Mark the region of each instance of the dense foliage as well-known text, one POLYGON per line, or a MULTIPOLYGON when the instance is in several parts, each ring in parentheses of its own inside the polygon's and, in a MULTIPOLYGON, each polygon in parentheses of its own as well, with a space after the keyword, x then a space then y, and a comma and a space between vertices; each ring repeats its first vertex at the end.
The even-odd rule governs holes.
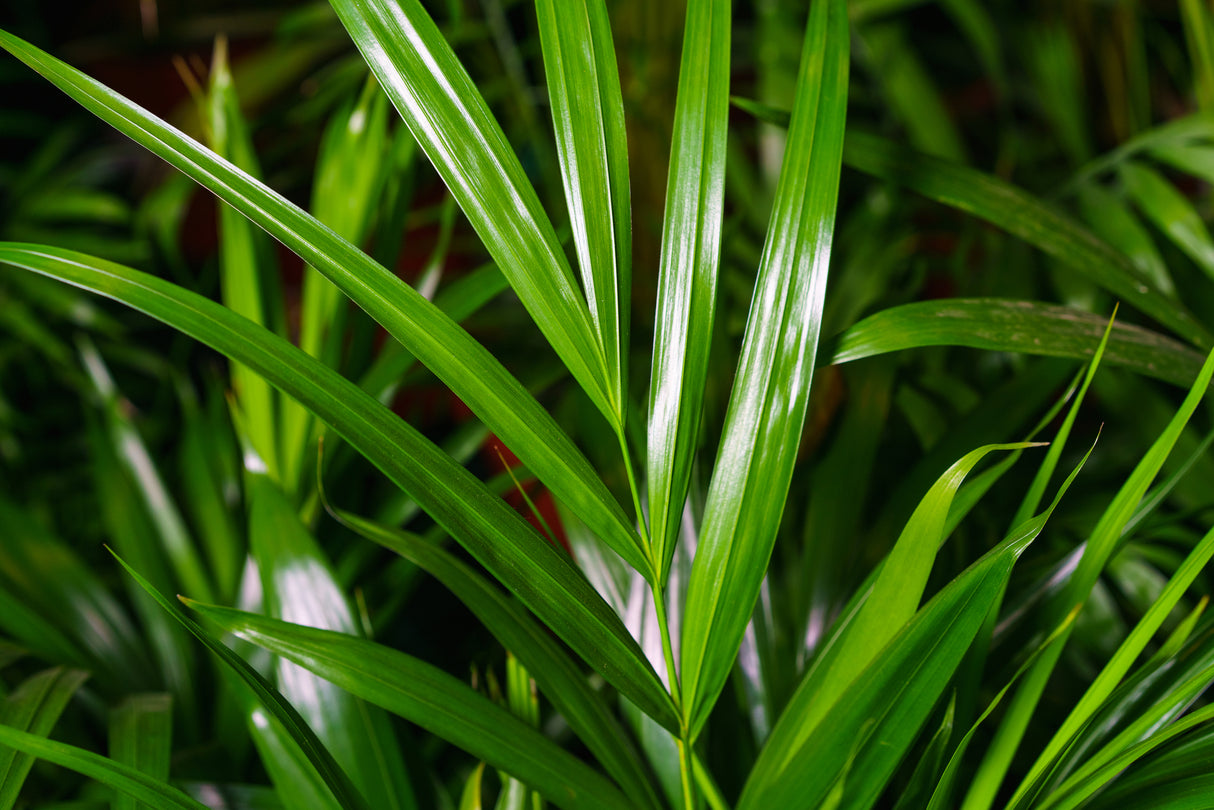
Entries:
POLYGON ((629 0, 333 0, 330 6, 212 14, 144 3, 141 34, 107 41, 29 12, 0 35, 6 93, 0 190, 0 808, 705 808, 1195 808, 1214 794, 1214 708, 1202 696, 1214 679, 1214 620, 1206 615, 1214 541, 1214 433, 1206 393, 1214 372, 1214 241, 1208 229, 1214 180, 1214 8, 1200 0, 1040 4, 967 0, 690 0, 684 5, 629 0))

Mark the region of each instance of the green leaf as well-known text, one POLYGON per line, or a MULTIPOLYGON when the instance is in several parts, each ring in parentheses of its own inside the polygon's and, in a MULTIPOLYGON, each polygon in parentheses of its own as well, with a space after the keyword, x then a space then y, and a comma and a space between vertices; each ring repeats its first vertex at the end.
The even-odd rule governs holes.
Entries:
MULTIPOLYGON (((847 777, 842 807, 870 808, 921 728, 994 604, 1002 596, 1016 559, 1040 533, 1061 496, 1080 470, 1078 466, 1061 488, 1051 508, 1014 530, 1003 542, 947 585, 898 633, 873 662, 845 691, 817 726, 822 729, 793 750, 786 747, 777 727, 745 785, 737 810, 773 807, 814 806, 826 796, 846 769, 847 777), (764 763, 780 762, 780 768, 764 767, 764 763)), ((791 702, 779 724, 793 727, 799 720, 791 702)))
MULTIPOLYGON (((28 63, 96 115, 220 196, 329 278, 448 385, 487 424, 551 490, 638 570, 648 570, 634 527, 584 457, 546 411, 492 355, 449 318, 392 273, 282 197, 131 102, 70 67, 8 33, 0 32, 0 45, 28 63)), ((505 226, 500 244, 511 249, 508 257, 498 257, 499 267, 530 271, 543 265, 537 256, 533 262, 512 250, 533 245, 522 222, 505 226)), ((580 319, 588 324, 584 308, 569 301, 555 320, 563 327, 580 319)), ((485 173, 473 173, 476 189, 492 185, 493 169, 483 167, 485 173)), ((536 279, 547 295, 557 288, 553 278, 536 279)), ((521 215, 511 201, 502 204, 503 216, 521 215)), ((429 39, 439 36, 427 18, 429 39)), ((416 0, 405 3, 417 15, 416 0)), ((545 248, 560 253, 552 235, 553 244, 545 248)), ((587 343, 587 351, 595 355, 598 349, 587 343)), ((577 291, 570 286, 566 293, 577 298, 577 291)), ((585 340, 593 341, 586 326, 585 340)))
POLYGON ((209 810, 206 806, 166 783, 155 779, 134 768, 116 762, 81 748, 49 740, 0 724, 0 745, 8 746, 29 755, 75 771, 98 781, 149 806, 162 810, 209 810))
MULTIPOLYGON (((131 767, 160 782, 168 782, 172 747, 172 697, 165 693, 132 695, 128 697, 109 714, 109 752, 111 760, 131 767)), ((112 810, 157 810, 159 806, 141 803, 127 793, 116 797, 112 810)))
MULTIPOLYGON (((0 707, 0 721, 3 725, 41 737, 49 735, 71 698, 89 676, 85 671, 58 667, 31 676, 6 697, 0 707)), ((33 764, 34 757, 13 748, 0 748, 0 810, 10 810, 15 806, 22 786, 33 764)))
POLYGON ((136 426, 123 407, 121 395, 101 356, 88 340, 82 340, 80 348, 81 359, 105 410, 107 434, 114 454, 129 476, 142 500, 147 515, 155 526, 162 552, 169 563, 181 587, 200 594, 213 594, 214 590, 183 517, 136 426))
POLYGON ((362 536, 395 552, 435 577, 475 614, 498 642, 524 663, 541 690, 607 771, 638 806, 656 808, 659 804, 643 763, 617 721, 568 655, 519 605, 439 546, 412 534, 383 527, 344 511, 331 509, 334 517, 362 536))
POLYGON ((847 95, 849 35, 845 2, 830 0, 813 4, 804 42, 797 96, 767 244, 764 248, 741 357, 706 506, 702 530, 690 578, 682 636, 683 715, 692 739, 703 725, 729 673, 766 570, 788 490, 805 413, 819 334, 836 206, 847 95))
MULTIPOLYGON (((1093 587, 1112 554, 1127 523, 1134 515, 1151 482, 1158 473, 1191 416, 1204 397, 1214 372, 1214 351, 1207 358, 1198 378, 1168 425, 1141 460, 1102 515, 1087 541, 1083 555, 1062 592, 1054 599, 1049 612, 1056 622, 1076 605, 1085 603, 1093 587)), ((1051 674, 1071 633, 1068 627, 1061 642, 1045 652, 1020 686, 971 784, 963 804, 964 810, 986 810, 994 800, 1051 674)))
POLYGON ((1147 150, 1152 158, 1173 168, 1208 182, 1214 182, 1214 146, 1203 144, 1179 143, 1164 143, 1147 150))
POLYGON ((1209 346, 1212 336, 1191 314, 1154 288, 1129 260, 1078 223, 1025 191, 990 175, 929 156, 915 154, 878 137, 850 132, 844 154, 846 165, 871 175, 907 187, 931 199, 979 217, 1038 248, 1198 346, 1209 346))
MULTIPOLYGON (((1036 302, 1000 299, 968 299, 950 298, 901 305, 877 312, 841 333, 834 347, 830 362, 837 364, 890 352, 928 346, 947 345, 1048 356, 1089 359, 1106 328, 1108 319, 1072 308, 1036 302)), ((1199 372, 1205 356, 1165 336, 1140 327, 1118 323, 1113 326, 1104 362, 1178 385, 1190 386, 1199 372)))
POLYGON ((254 703, 247 713, 248 730, 262 764, 283 807, 288 808, 298 807, 319 810, 342 810, 342 805, 309 758, 306 750, 279 719, 260 705, 254 703))
POLYGON ((459 805, 459 810, 482 810, 482 795, 481 791, 484 768, 485 763, 481 762, 469 777, 464 786, 459 805))
POLYGON ((628 160, 622 93, 606 6, 599 0, 535 0, 540 37, 562 175, 582 282, 604 363, 612 413, 608 417, 623 427, 627 405, 627 393, 632 240, 628 160))
POLYGON ((532 317, 599 410, 612 422, 616 418, 604 361, 583 297, 576 284, 554 230, 520 164, 469 76, 418 0, 332 0, 334 9, 386 92, 532 317))
POLYGON ((553 802, 568 808, 632 808, 632 804, 605 778, 494 703, 435 667, 382 645, 333 632, 299 626, 236 610, 184 600, 187 604, 223 630, 295 662, 369 702, 382 707, 417 724, 533 787, 553 802))
POLYGON ((1067 746, 1111 695, 1160 628, 1180 599, 1214 555, 1214 528, 1202 539, 1168 581, 1163 591, 1093 681, 1034 763, 1010 802, 1008 807, 1027 806, 1036 799, 1040 786, 1050 769, 1063 755, 1067 746))
POLYGON ((649 404, 647 483, 652 557, 660 567, 658 581, 664 584, 669 574, 699 438, 712 335, 721 244, 727 135, 731 8, 728 0, 692 0, 687 7, 663 230, 649 404))
POLYGON ((1032 654, 1016 671, 1011 678, 989 703, 955 747, 944 771, 939 778, 926 810, 944 810, 949 806, 953 785, 957 772, 964 762, 964 757, 975 732, 996 708, 1018 680, 1035 662, 1044 650, 1060 638, 1063 632, 1074 620, 1079 611, 1075 610, 1034 650, 1032 654))
POLYGON ((1146 217, 1165 233, 1180 250, 1190 257, 1207 276, 1214 280, 1214 241, 1200 216, 1190 202, 1158 172, 1142 164, 1127 162, 1120 166, 1120 176, 1130 196, 1146 217))
MULTIPOLYGON (((298 624, 354 635, 359 634, 359 626, 322 552, 299 519, 290 501, 267 475, 250 472, 246 477, 246 496, 248 501, 250 551, 257 561, 268 615, 298 624)), ((386 715, 342 690, 290 662, 280 661, 276 669, 280 691, 296 708, 373 807, 394 810, 416 807, 398 741, 386 715)))
POLYGON ((671 699, 620 621, 563 553, 556 550, 500 499, 486 492, 485 486, 402 420, 352 383, 280 339, 209 300, 120 265, 53 248, 0 244, 0 262, 15 264, 112 297, 164 321, 213 348, 254 368, 282 391, 298 400, 331 426, 416 501, 581 656, 649 714, 670 728, 678 727, 671 699))
POLYGON ((1164 261, 1147 230, 1119 198, 1092 182, 1079 186, 1078 201, 1084 216, 1096 234, 1126 255, 1143 274, 1164 294, 1174 299, 1176 295, 1175 287, 1164 261))
POLYGON ((1194 91, 1200 108, 1206 112, 1214 111, 1214 33, 1210 30, 1214 23, 1214 17, 1207 6, 1199 0, 1182 0, 1179 4, 1186 43, 1193 66, 1194 91))
POLYGON ((0 545, 0 590, 21 605, 8 613, 13 624, 4 629, 30 649, 42 652, 44 641, 39 635, 49 624, 50 638, 56 649, 66 637, 77 653, 64 663, 89 666, 103 680, 130 688, 150 685, 151 668, 141 639, 126 612, 91 568, 72 550, 17 507, 0 498, 0 526, 4 527, 3 541, 0 545), (26 626, 15 623, 30 613, 36 618, 26 626))
POLYGON ((261 715, 280 725, 291 743, 291 748, 300 750, 343 810, 368 810, 368 805, 345 773, 295 709, 260 673, 234 652, 216 639, 189 617, 120 558, 115 557, 130 576, 177 621, 232 670, 264 708, 261 715))
MULTIPOLYGON (((876 136, 853 131, 848 134, 843 156, 848 167, 911 189, 932 200, 979 217, 1045 252, 1199 347, 1207 347, 1214 343, 1214 336, 1187 311, 1154 288, 1129 259, 1069 217, 1024 190, 991 175, 941 159, 919 154, 876 136)), ((788 121, 784 113, 753 101, 734 98, 735 105, 773 124, 788 121)), ((1184 135, 1209 124, 1185 121, 1184 135)))
POLYGON ((929 74, 908 41, 902 26, 895 21, 878 24, 859 27, 859 40, 864 46, 863 51, 880 80, 886 105, 893 111, 905 126, 907 139, 918 151, 966 164, 966 150, 951 116, 929 74))
MULTIPOLYGON (((218 203, 219 258, 222 300, 232 310, 260 325, 274 324, 269 302, 263 292, 270 278, 277 284, 278 268, 266 265, 267 252, 258 240, 264 238, 245 217, 228 205, 218 203)), ((260 173, 247 124, 242 114, 228 65, 226 39, 220 36, 216 41, 212 61, 207 99, 207 112, 211 145, 217 155, 227 160, 254 178, 260 173)), ((232 385, 246 421, 249 439, 274 476, 280 475, 279 444, 276 423, 276 393, 266 381, 242 364, 235 364, 231 371, 232 385)))
POLYGON ((1070 810, 1077 807, 1136 761, 1180 735, 1200 725, 1214 720, 1214 706, 1205 706, 1161 731, 1151 734, 1152 727, 1159 724, 1161 716, 1195 700, 1214 680, 1214 667, 1210 667, 1178 687, 1171 701, 1158 705, 1138 719, 1103 749, 1087 760, 1077 772, 1053 793, 1037 805, 1044 810, 1070 810))
MULTIPOLYGON (((356 103, 334 116, 325 131, 317 164, 311 207, 316 218, 355 245, 362 244, 368 232, 376 203, 389 173, 383 167, 388 154, 387 99, 369 76, 356 103)), ((339 368, 346 337, 347 300, 336 286, 313 267, 309 266, 304 269, 299 345, 305 351, 334 368, 339 368)), ((311 435, 314 424, 311 414, 292 400, 281 401, 282 479, 293 493, 303 484, 304 464, 312 450, 311 435)))
POLYGON ((198 408, 190 400, 185 403, 178 472, 182 487, 182 503, 197 530, 222 601, 234 601, 246 555, 242 528, 237 528, 236 505, 239 490, 237 452, 231 424, 223 406, 222 392, 211 389, 205 408, 198 408))
POLYGON ((820 652, 784 710, 750 776, 757 785, 775 782, 802 750, 818 736, 834 732, 825 719, 869 666, 880 666, 878 655, 915 615, 939 547, 952 500, 966 476, 983 457, 996 450, 1017 450, 1030 444, 987 445, 974 450, 952 465, 937 481, 920 502, 869 589, 862 587, 859 610, 848 614, 846 625, 840 620, 841 629, 826 648, 820 652))
MULTIPOLYGON (((178 588, 165 559, 161 537, 147 512, 142 492, 118 459, 115 441, 121 429, 112 420, 124 418, 106 402, 105 407, 109 429, 105 430, 91 417, 88 430, 94 487, 100 504, 100 520, 118 552, 142 570, 158 588, 172 592, 178 588)), ((148 646, 158 665, 163 679, 163 688, 174 694, 185 717, 193 717, 196 707, 194 652, 190 638, 155 602, 134 583, 127 581, 125 585, 134 611, 141 621, 148 646)))

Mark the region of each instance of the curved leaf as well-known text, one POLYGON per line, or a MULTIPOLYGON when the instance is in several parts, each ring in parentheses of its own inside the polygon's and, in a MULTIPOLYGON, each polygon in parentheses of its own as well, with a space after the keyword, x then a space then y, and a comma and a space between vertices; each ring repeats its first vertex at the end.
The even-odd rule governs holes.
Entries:
MULTIPOLYGON (((1067 265, 1202 349, 1214 345, 1214 336, 1192 314, 1155 288, 1127 257, 1101 240, 1080 224, 1028 192, 998 178, 958 164, 908 150, 878 136, 853 131, 848 133, 843 156, 845 164, 858 171, 907 187, 932 200, 977 216, 1034 246, 1067 265)), ((787 125, 787 113, 750 100, 735 98, 733 103, 761 120, 787 125)), ((1208 122, 1186 120, 1185 134, 1208 122)))
POLYGON ((71 251, 0 243, 0 261, 49 275, 115 299, 163 321, 219 351, 248 365, 323 419, 407 493, 592 666, 645 711, 670 728, 677 727, 671 699, 619 619, 564 554, 538 535, 516 512, 417 431, 348 380, 291 345, 214 302, 138 271, 71 251))
POLYGON ((645 768, 619 724, 566 653, 520 606, 440 547, 417 536, 383 527, 342 510, 330 510, 335 518, 364 537, 390 549, 436 578, 473 612, 500 644, 525 664, 542 692, 562 715, 572 729, 633 800, 646 807, 655 808, 658 802, 645 768))
POLYGON ((347 635, 295 625, 246 612, 184 600, 186 604, 225 631, 297 663, 367 701, 384 708, 419 725, 531 786, 556 804, 570 808, 627 810, 633 806, 610 782, 507 711, 453 677, 424 662, 387 647, 347 635))
MULTIPOLYGON (((812 807, 825 798, 846 772, 842 805, 850 809, 871 807, 913 741, 989 613, 1002 596, 1016 560, 1043 529, 1053 511, 1082 468, 1082 461, 1064 482, 1049 509, 1018 527, 1001 543, 942 589, 890 642, 843 692, 816 727, 820 730, 798 744, 789 745, 790 736, 773 733, 760 758, 770 763, 766 768, 756 765, 745 786, 737 810, 776 807, 812 807)), ((798 725, 799 715, 791 702, 779 724, 790 727, 798 725)))
MULTIPOLYGON (((559 498, 639 571, 648 569, 632 524, 574 444, 525 388, 483 347, 421 295, 361 251, 278 194, 153 115, 76 70, 10 34, 0 31, 0 45, 35 69, 94 114, 214 192, 323 273, 439 377, 479 416, 559 498)), ((520 224, 505 230, 498 243, 509 247, 524 243, 527 229, 520 224)), ((500 267, 543 267, 512 252, 497 259, 500 267)), ((563 323, 585 319, 585 309, 575 308, 555 319, 563 323)), ((503 212, 516 211, 512 196, 503 203, 503 212)), ((534 284, 549 289, 552 279, 534 279, 534 284)), ((495 174, 486 168, 486 179, 495 174)))
POLYGON ((32 756, 72 770, 94 779, 158 810, 209 810, 206 806, 168 784, 148 776, 140 771, 81 748, 50 740, 0 724, 0 743, 32 756))
MULTIPOLYGON (((836 340, 830 362, 838 364, 887 353, 926 346, 956 346, 1089 360, 1107 325, 1107 319, 1068 307, 1028 301, 1000 299, 962 299, 952 298, 905 304, 877 312, 844 331, 836 340)), ((1103 361, 1188 388, 1199 374, 1205 356, 1186 346, 1161 334, 1136 326, 1114 323, 1103 361)))

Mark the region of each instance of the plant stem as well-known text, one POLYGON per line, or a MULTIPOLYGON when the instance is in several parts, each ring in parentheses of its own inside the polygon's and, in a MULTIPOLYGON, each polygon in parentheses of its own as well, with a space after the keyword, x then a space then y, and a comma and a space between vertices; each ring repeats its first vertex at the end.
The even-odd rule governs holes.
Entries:
POLYGON ((692 778, 689 746, 686 740, 686 726, 677 742, 678 744, 681 779, 684 799, 684 810, 694 810, 696 805, 694 795, 692 791, 692 778))
POLYGON ((671 695, 681 714, 682 712, 681 691, 673 654, 673 650, 664 600, 663 588, 655 584, 651 591, 653 596, 668 678, 668 687, 671 695))
POLYGON ((616 433, 625 466, 626 475, 634 505, 638 529, 646 557, 650 559, 651 566, 656 572, 657 568, 654 564, 646 517, 642 507, 638 484, 626 438, 622 428, 616 433))
POLYGON ((667 675, 668 688, 680 716, 680 733, 677 739, 682 789, 684 797, 684 810, 693 810, 696 806, 693 784, 691 753, 689 749, 689 732, 681 697, 681 690, 675 663, 672 643, 665 603, 665 593, 661 581, 661 560, 655 558, 655 550, 651 543, 642 506, 636 477, 626 439, 621 429, 617 434, 637 517, 637 524, 645 553, 650 562, 652 576, 650 583, 659 629, 667 675))

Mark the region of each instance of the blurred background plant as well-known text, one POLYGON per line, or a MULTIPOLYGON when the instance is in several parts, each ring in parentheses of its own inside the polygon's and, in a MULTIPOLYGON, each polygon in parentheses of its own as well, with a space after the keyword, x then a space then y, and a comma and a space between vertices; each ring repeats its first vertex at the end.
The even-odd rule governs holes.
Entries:
MULTIPOLYGON (((1178 806, 1213 783, 1208 728, 1165 740, 1184 710, 1203 718, 1214 640, 1203 610, 1212 580, 1182 565, 1206 550, 1214 503, 1210 408, 1202 402, 1188 426, 1174 417, 1214 341, 1214 242, 1208 230, 1214 169, 1214 8, 1200 0, 1051 3, 851 0, 847 138, 817 367, 770 568, 729 681, 699 740, 694 789, 670 733, 626 700, 610 701, 643 761, 637 787, 603 763, 637 805, 777 806, 754 777, 761 750, 853 602, 941 473, 978 446, 1061 435, 1055 455, 987 460, 956 499, 926 593, 936 594, 1040 507, 1052 469, 1073 470, 1102 429, 1085 467, 1011 577, 1005 597, 882 779, 856 794, 847 769, 869 762, 851 750, 828 802, 851 806, 1178 806), (1162 746, 1116 780, 1084 772, 1154 738, 1162 746), (1082 376, 1116 303, 1121 308, 1089 390, 1082 376), (1068 714, 1081 726, 1064 752, 1048 747, 1068 714), (1105 553, 1079 599, 1091 563, 1075 565, 1084 541, 1105 553), (1102 676, 1145 649, 1152 655, 1129 678, 1102 676), (1132 635, 1156 603, 1161 637, 1132 635), (1027 685, 1001 703, 1002 690, 1021 671, 1027 685)), ((232 642, 296 709, 345 776, 324 772, 288 716, 271 711, 105 552, 106 543, 158 591, 377 640, 453 674, 584 761, 603 761, 482 614, 509 610, 455 585, 471 557, 360 453, 323 429, 308 411, 245 367, 144 316, 41 276, 0 272, 0 660, 4 723, 97 752, 179 786, 208 807, 376 807, 537 807, 542 798, 504 772, 487 780, 478 758, 249 643, 232 642), (326 511, 317 478, 330 505, 427 539, 400 557, 326 511), (452 552, 439 562, 420 559, 432 545, 452 552)), ((44 5, 9 8, 1 25, 159 114, 308 211, 461 323, 558 418, 615 499, 633 516, 635 478, 613 433, 540 333, 327 5, 178 4, 150 1, 67 14, 44 5)), ((647 588, 434 375, 323 276, 229 208, 78 108, 15 60, 1 61, 0 240, 56 245, 136 268, 212 298, 294 343, 403 417, 575 558, 664 677, 664 650, 643 614, 647 588)), ((809 3, 761 0, 733 8, 722 249, 696 465, 668 593, 682 594, 703 512, 786 153, 809 3)), ((607 2, 619 65, 632 187, 631 337, 625 330, 628 442, 641 460, 656 312, 685 8, 680 3, 607 2)), ((426 6, 497 117, 570 256, 579 238, 567 218, 534 4, 517 0, 444 0, 426 6)), ((141 807, 98 782, 16 754, 0 760, 0 807, 141 807)))

